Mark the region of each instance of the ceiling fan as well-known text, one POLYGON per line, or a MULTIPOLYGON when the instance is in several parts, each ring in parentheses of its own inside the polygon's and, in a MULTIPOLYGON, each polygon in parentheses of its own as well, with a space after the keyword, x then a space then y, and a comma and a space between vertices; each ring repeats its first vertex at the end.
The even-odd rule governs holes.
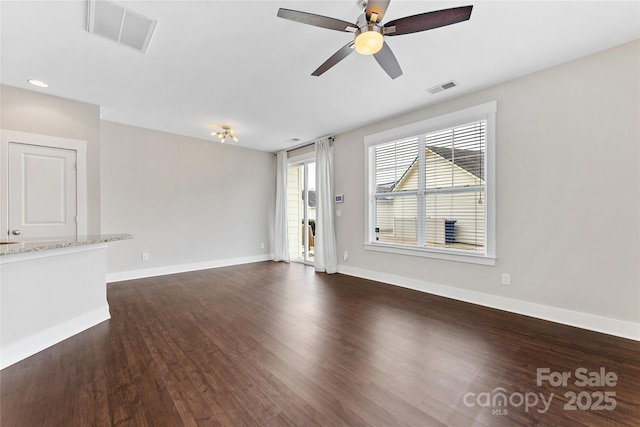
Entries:
POLYGON ((223 125, 222 127, 222 131, 211 132, 212 137, 213 136, 218 136, 218 139, 219 137, 221 143, 224 143, 227 136, 229 136, 233 141, 238 142, 238 140, 230 126, 223 125))
POLYGON ((423 13, 393 20, 382 25, 381 22, 391 0, 358 0, 358 5, 364 11, 354 24, 341 20, 311 13, 281 8, 278 11, 278 17, 306 24, 343 32, 353 32, 355 38, 340 49, 311 74, 318 77, 334 66, 353 52, 354 48, 359 53, 365 55, 373 55, 377 62, 393 80, 403 74, 396 57, 384 40, 384 36, 394 36, 424 31, 469 20, 473 6, 458 7, 423 13))

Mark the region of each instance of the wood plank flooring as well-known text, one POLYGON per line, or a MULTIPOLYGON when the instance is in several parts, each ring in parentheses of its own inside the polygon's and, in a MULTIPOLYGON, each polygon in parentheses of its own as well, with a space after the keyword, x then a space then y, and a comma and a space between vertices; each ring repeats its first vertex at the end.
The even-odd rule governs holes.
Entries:
POLYGON ((1 427, 142 426, 605 426, 639 426, 640 414, 640 343, 342 275, 315 274, 312 267, 266 262, 111 284, 107 287, 112 319, 1 371, 0 421, 1 427), (610 373, 606 385, 580 385, 580 370, 610 373), (552 380, 563 371, 572 374, 566 384, 537 383, 537 368, 548 368, 552 380))

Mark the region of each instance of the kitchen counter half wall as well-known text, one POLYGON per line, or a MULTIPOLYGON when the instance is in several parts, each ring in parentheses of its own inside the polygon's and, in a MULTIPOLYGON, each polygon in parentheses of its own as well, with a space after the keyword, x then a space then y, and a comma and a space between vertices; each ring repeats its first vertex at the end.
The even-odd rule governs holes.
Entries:
POLYGON ((73 236, 46 238, 21 238, 17 237, 8 241, 0 241, 0 256, 7 255, 22 254, 22 253, 43 251, 95 244, 131 239, 134 237, 129 234, 103 234, 99 235, 73 236))
POLYGON ((0 345, 0 370, 111 318, 106 295, 106 250, 109 242, 131 239, 129 234, 82 236, 77 238, 15 239, 17 243, 0 245, 0 345))

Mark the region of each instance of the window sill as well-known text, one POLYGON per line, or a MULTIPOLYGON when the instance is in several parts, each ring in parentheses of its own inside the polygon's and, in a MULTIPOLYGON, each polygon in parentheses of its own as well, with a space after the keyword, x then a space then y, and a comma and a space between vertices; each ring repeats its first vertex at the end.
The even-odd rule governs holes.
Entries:
POLYGON ((495 257, 475 254, 467 254, 453 251, 449 252, 441 251, 436 251, 425 248, 410 247, 404 246, 375 243, 364 243, 364 248, 367 250, 405 255, 414 256, 437 259, 451 261, 485 265, 494 266, 496 261, 495 257))

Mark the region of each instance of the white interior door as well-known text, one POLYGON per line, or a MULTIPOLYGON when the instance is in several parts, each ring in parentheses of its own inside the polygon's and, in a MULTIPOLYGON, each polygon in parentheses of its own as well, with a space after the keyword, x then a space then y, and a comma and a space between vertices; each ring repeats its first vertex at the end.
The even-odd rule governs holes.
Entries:
POLYGON ((10 142, 8 149, 8 206, 8 223, 9 238, 22 237, 46 238, 77 235, 77 154, 75 150, 10 142))

